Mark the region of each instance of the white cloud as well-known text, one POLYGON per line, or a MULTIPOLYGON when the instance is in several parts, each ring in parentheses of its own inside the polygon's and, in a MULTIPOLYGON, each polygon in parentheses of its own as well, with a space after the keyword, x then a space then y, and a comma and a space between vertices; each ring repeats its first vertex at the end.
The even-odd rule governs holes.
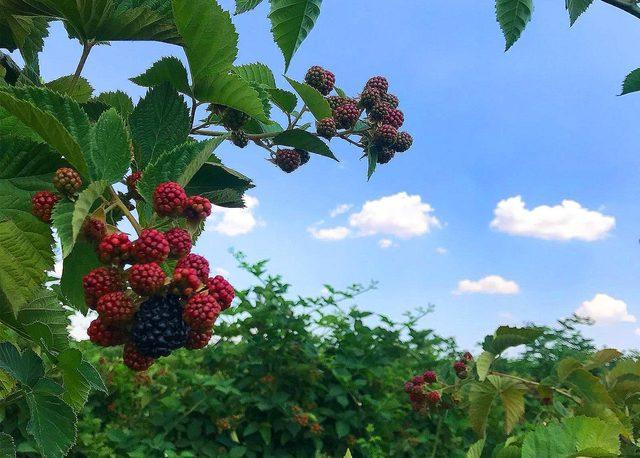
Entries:
POLYGON ((530 210, 526 208, 522 197, 518 195, 499 202, 494 210, 494 218, 490 225, 493 229, 513 235, 525 236, 548 240, 558 240, 565 241, 574 239, 586 241, 595 241, 603 238, 615 227, 615 218, 583 207, 578 202, 570 200, 564 200, 558 205, 553 206, 541 205, 530 210))
POLYGON ((598 293, 590 301, 584 301, 581 305, 575 312, 578 316, 591 318, 598 324, 608 324, 620 322, 636 322, 636 317, 628 312, 627 304, 623 301, 602 293, 598 293))
POLYGON ((208 231, 217 232, 229 236, 233 236, 244 235, 249 233, 262 223, 254 216, 254 210, 259 204, 258 199, 252 196, 245 195, 246 208, 225 208, 214 206, 211 217, 207 221, 205 229, 208 231))
POLYGON ((70 324, 68 328, 71 338, 77 341, 87 340, 88 338, 87 330, 91 322, 98 316, 96 312, 90 309, 86 317, 79 312, 76 312, 70 316, 70 324))
POLYGON ((307 229, 310 234, 315 238, 320 240, 331 241, 335 241, 342 240, 349 236, 351 232, 349 228, 342 226, 336 226, 336 227, 320 229, 315 226, 312 226, 307 229))
POLYGON ((639 336, 640 336, 640 328, 636 328, 635 330, 635 334, 639 336))
POLYGON ((334 218, 345 213, 346 213, 353 208, 353 204, 340 204, 331 211, 330 214, 331 217, 334 218))
POLYGON ((391 247, 394 246, 394 242, 390 239, 382 239, 378 241, 379 248, 386 249, 391 247))
POLYGON ((500 276, 496 275, 490 275, 476 281, 466 279, 459 281, 457 289, 454 292, 454 294, 477 293, 484 294, 492 294, 511 295, 519 293, 519 287, 517 283, 513 281, 507 280, 500 276))
POLYGON ((351 214, 349 218, 349 225, 357 231, 359 236, 369 236, 379 234, 387 234, 406 239, 429 233, 432 228, 441 227, 439 220, 431 214, 434 209, 427 203, 423 203, 420 195, 409 195, 405 192, 401 192, 394 195, 383 197, 377 200, 367 201, 359 212, 351 214))
POLYGON ((444 255, 448 253, 448 250, 446 248, 442 247, 437 247, 435 251, 439 254, 442 255, 444 255))

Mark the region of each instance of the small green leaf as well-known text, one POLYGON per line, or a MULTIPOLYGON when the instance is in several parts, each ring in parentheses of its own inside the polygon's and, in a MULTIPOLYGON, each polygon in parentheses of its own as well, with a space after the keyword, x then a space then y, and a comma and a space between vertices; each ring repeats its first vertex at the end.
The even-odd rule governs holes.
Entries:
POLYGON ((615 359, 624 356, 619 350, 608 348, 610 349, 604 349, 597 352, 589 357, 588 361, 586 361, 584 366, 586 370, 590 370, 601 367, 615 359))
POLYGON ((307 106, 309 110, 317 120, 332 117, 332 111, 330 106, 326 99, 314 88, 304 83, 300 83, 287 77, 285 77, 302 99, 307 106))
POLYGON ((276 106, 286 113, 292 113, 295 109, 297 105, 298 101, 296 95, 288 91, 276 88, 274 89, 269 89, 268 91, 270 99, 276 106))
POLYGON ((236 5, 235 14, 241 14, 249 11, 257 7, 263 0, 236 0, 236 5))
POLYGON ((38 381, 44 374, 44 368, 43 363, 39 356, 34 353, 31 349, 27 349, 21 354, 15 346, 9 342, 2 342, 0 345, 0 369, 24 385, 31 387, 35 386, 38 381))
POLYGON ((565 0, 565 4, 566 8, 569 13, 570 17, 570 24, 571 26, 575 23, 579 16, 583 14, 588 8, 592 4, 593 0, 565 0))
POLYGON ((505 326, 501 326, 496 331, 493 336, 486 336, 483 345, 483 349, 492 353, 498 355, 508 348, 520 345, 532 343, 534 341, 543 334, 544 330, 542 328, 532 327, 521 328, 505 326))
POLYGON ((16 458, 16 453, 15 444, 13 438, 8 434, 4 433, 0 433, 0 458, 16 458))
POLYGON ((109 107, 115 108, 118 113, 125 119, 128 119, 134 109, 133 101, 127 94, 121 91, 115 91, 113 92, 104 92, 98 95, 95 99, 98 102, 104 104, 109 107))
POLYGON ((201 79, 194 88, 194 92, 199 100, 216 104, 227 106, 243 112, 262 121, 269 121, 265 116, 263 102, 258 92, 252 87, 250 83, 235 74, 229 73, 222 73, 217 75, 201 79))
POLYGON ((367 148, 367 157, 368 163, 367 176, 367 180, 369 180, 375 171, 377 166, 378 157, 378 153, 376 149, 374 148, 367 148))
POLYGON ((93 89, 87 80, 82 77, 75 78, 72 76, 64 76, 45 84, 46 87, 56 92, 67 95, 73 99, 80 103, 85 103, 92 97, 93 89))
POLYGON ((275 78, 271 70, 265 64, 259 63, 253 63, 249 64, 246 64, 234 67, 233 71, 244 80, 251 83, 257 83, 270 89, 275 89, 276 87, 275 78))
POLYGON ((93 365, 86 361, 82 361, 78 369, 79 371, 91 387, 91 388, 102 392, 108 395, 108 390, 103 380, 99 373, 93 365))
POLYGON ((338 439, 339 438, 341 438, 345 436, 349 433, 350 429, 349 424, 346 422, 339 420, 337 420, 335 426, 338 439))
POLYGON ((338 160, 325 143, 316 136, 306 131, 299 129, 293 129, 282 132, 273 138, 273 144, 288 146, 321 155, 338 161, 338 160))
POLYGON ((210 199, 214 204, 219 206, 235 208, 244 206, 242 196, 245 191, 253 187, 253 184, 249 178, 232 169, 228 168, 218 162, 208 162, 201 167, 186 187, 187 193, 191 195, 202 195, 210 199))
POLYGON ((39 450, 44 458, 61 458, 65 456, 75 442, 76 438, 76 416, 72 408, 61 399, 54 395, 35 392, 27 395, 27 402, 30 412, 30 419, 26 429, 35 439, 39 450))
POLYGON ((271 23, 271 29, 274 40, 281 50, 285 60, 285 72, 288 68, 293 56, 313 28, 318 17, 319 17, 322 0, 271 0, 271 9, 269 16, 271 23))
POLYGON ((73 249, 69 255, 63 260, 63 272, 60 283, 61 290, 68 304, 82 313, 86 313, 88 309, 85 299, 82 284, 82 278, 93 269, 99 267, 101 264, 92 245, 87 242, 79 239, 75 244, 73 249))
POLYGON ((489 373, 490 367, 496 357, 490 352, 485 351, 476 359, 476 370, 480 381, 484 381, 489 373))
POLYGON ((505 38, 506 44, 505 51, 509 49, 519 38, 521 34, 530 20, 533 10, 533 5, 532 0, 496 0, 496 17, 505 38))
POLYGON ((147 71, 140 75, 130 79, 134 83, 144 87, 152 87, 160 85, 164 83, 168 83, 177 91, 188 95, 192 94, 188 79, 187 71, 182 62, 177 57, 166 57, 154 63, 147 71))
POLYGON ((639 69, 634 70, 627 75, 623 83, 621 95, 629 94, 630 93, 640 91, 640 67, 639 69))
POLYGON ((93 127, 92 144, 92 148, 89 157, 89 166, 92 178, 95 180, 103 180, 110 184, 120 181, 129 168, 131 161, 130 143, 124 121, 115 109, 111 108, 103 113, 93 127))

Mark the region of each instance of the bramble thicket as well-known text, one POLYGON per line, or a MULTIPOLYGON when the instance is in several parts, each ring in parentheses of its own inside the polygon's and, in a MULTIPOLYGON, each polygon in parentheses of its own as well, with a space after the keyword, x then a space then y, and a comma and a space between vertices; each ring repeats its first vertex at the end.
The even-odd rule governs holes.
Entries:
MULTIPOLYGON (((237 63, 238 37, 230 13, 213 0, 0 0, 0 49, 0 99, 0 456, 197 457, 320 456, 599 457, 640 455, 640 361, 637 354, 597 348, 577 328, 588 323, 577 317, 562 320, 554 327, 501 327, 485 338, 477 355, 457 347, 455 342, 417 324, 431 309, 418 310, 401 323, 366 311, 354 302, 376 284, 338 289, 326 284, 327 295, 299 298, 281 276, 269 274, 266 261, 250 262, 243 253, 235 253, 239 266, 254 277, 254 286, 235 290, 230 279, 211 274, 208 260, 198 253, 198 238, 214 207, 243 208, 245 192, 255 186, 250 178, 224 165, 215 152, 222 144, 262 151, 270 166, 290 174, 319 160, 338 160, 331 148, 337 142, 349 143, 361 159, 363 180, 384 172, 384 165, 410 152, 414 137, 402 129, 406 115, 393 91, 393 80, 380 75, 337 75, 315 64, 304 74, 279 77, 316 23, 322 0, 269 0, 272 37, 284 56, 284 69, 273 70, 261 63, 237 63), (130 80, 148 91, 138 102, 121 90, 96 94, 82 72, 94 48, 116 41, 155 41, 174 45, 184 51, 186 65, 176 57, 165 57, 130 80), (51 22, 62 21, 72 45, 83 49, 74 74, 44 82, 38 61, 51 22), (74 342, 68 337, 69 314, 98 312, 88 330, 89 342, 74 342), (340 81, 363 80, 359 94, 345 94, 340 81), (62 253, 62 277, 51 277, 56 251, 62 253), (513 357, 504 353, 515 346, 525 349, 513 357)), ((509 48, 518 39, 532 15, 532 0, 496 0, 496 14, 509 48)), ((639 18, 640 6, 633 0, 602 0, 639 18)), ((572 24, 593 0, 567 0, 572 24)), ((235 14, 250 13, 263 0, 236 0, 235 14)), ((638 69, 624 81, 623 94, 640 90, 638 69)))

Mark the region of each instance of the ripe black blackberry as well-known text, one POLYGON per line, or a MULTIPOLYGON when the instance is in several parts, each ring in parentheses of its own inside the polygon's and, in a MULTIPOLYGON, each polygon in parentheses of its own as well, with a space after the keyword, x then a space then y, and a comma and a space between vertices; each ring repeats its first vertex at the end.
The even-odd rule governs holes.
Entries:
POLYGON ((333 89, 335 82, 335 75, 331 72, 319 66, 312 66, 305 75, 305 82, 310 86, 316 89, 323 95, 328 95, 333 89))
POLYGON ((172 351, 184 346, 187 340, 189 329, 182 317, 182 305, 179 298, 173 295, 168 295, 163 297, 153 297, 142 303, 135 315, 131 332, 132 340, 140 354, 153 358, 169 355, 172 351))
POLYGON ((233 144, 241 148, 245 148, 248 144, 249 143, 249 139, 247 135, 244 131, 240 130, 236 130, 238 131, 233 131, 231 134, 231 140, 233 144))
POLYGON ((301 159, 300 155, 296 150, 292 149, 278 149, 276 153, 275 164, 282 170, 287 173, 290 173, 296 170, 301 164, 301 159))
POLYGON ((310 159, 310 154, 306 151, 298 149, 294 150, 297 151, 300 156, 300 164, 301 166, 306 164, 310 159))
POLYGON ((377 163, 380 164, 386 164, 391 161, 394 157, 395 156, 395 152, 392 148, 382 147, 377 150, 377 163))
POLYGON ((386 103, 393 108, 397 108, 399 105, 399 101, 398 97, 392 94, 387 93, 383 93, 381 97, 382 102, 386 103))
POLYGON ((336 121, 332 118, 325 118, 320 120, 316 124, 316 130, 317 134, 324 138, 329 139, 333 138, 337 133, 336 121))

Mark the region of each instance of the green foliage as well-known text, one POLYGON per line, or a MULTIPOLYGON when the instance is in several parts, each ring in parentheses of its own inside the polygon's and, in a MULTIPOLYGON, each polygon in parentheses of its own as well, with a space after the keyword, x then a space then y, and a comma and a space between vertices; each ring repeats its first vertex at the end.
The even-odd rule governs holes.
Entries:
POLYGON ((140 75, 131 79, 132 82, 141 86, 148 87, 160 86, 164 83, 168 83, 178 92, 189 95, 191 94, 191 90, 186 69, 180 60, 174 57, 166 57, 154 63, 147 71, 140 75))
POLYGON ((84 78, 75 78, 72 76, 64 76, 45 84, 45 86, 55 92, 67 95, 73 99, 80 103, 87 103, 92 96, 93 89, 88 81, 84 78))
POLYGON ((63 272, 60 283, 61 293, 65 299, 65 303, 82 313, 86 313, 88 309, 86 304, 82 287, 82 277, 100 265, 94 247, 87 242, 83 241, 78 241, 69 255, 63 259, 63 272))
POLYGON ((635 70, 628 74, 623 83, 622 87, 622 91, 620 95, 624 95, 629 93, 636 92, 640 90, 640 68, 635 70))
POLYGON ((273 138, 273 144, 288 146, 324 156, 339 161, 326 144, 316 136, 306 131, 299 129, 293 129, 282 132, 273 138))
POLYGON ((533 5, 532 0, 496 0, 496 17, 506 40, 505 51, 509 49, 519 38, 521 34, 530 20, 533 10, 533 5))
POLYGON ((236 0, 236 5, 235 14, 240 14, 251 10, 258 6, 263 0, 236 0))
POLYGON ((93 127, 92 136, 92 146, 88 159, 92 180, 102 180, 109 184, 119 181, 126 173, 129 168, 131 160, 131 154, 129 137, 123 120, 114 107, 103 113, 93 127))
POLYGON ((305 83, 298 82, 287 77, 287 80, 303 100, 309 110, 318 121, 332 116, 332 111, 326 99, 315 89, 305 83))
POLYGON ((269 16, 271 23, 271 30, 275 41, 281 49, 285 60, 285 71, 287 70, 294 54, 313 28, 318 17, 319 17, 322 0, 271 0, 271 9, 269 16))
POLYGON ((572 26, 578 18, 578 17, 584 13, 593 2, 593 0, 565 0, 566 9, 569 13, 570 17, 570 25, 572 26))

